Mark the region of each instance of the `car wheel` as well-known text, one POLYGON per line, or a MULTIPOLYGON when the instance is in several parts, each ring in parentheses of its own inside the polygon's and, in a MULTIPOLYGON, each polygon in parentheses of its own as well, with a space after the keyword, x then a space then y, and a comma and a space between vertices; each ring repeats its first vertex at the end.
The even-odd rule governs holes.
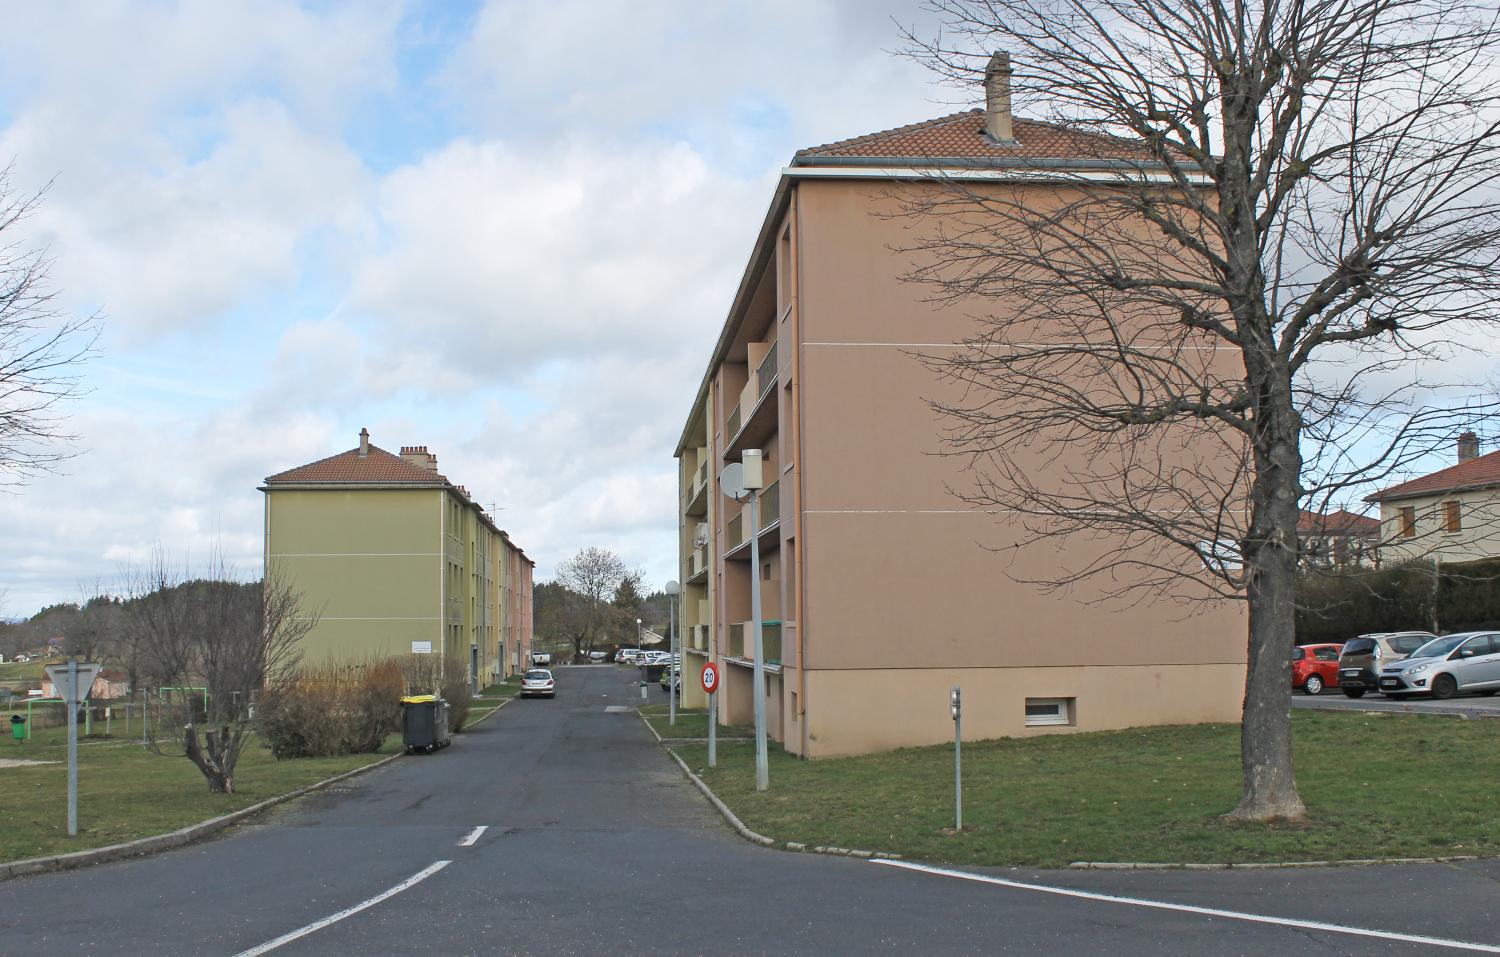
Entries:
POLYGON ((1441 700, 1451 698, 1458 690, 1457 682, 1451 674, 1441 674, 1432 679, 1431 692, 1433 698, 1441 700))
POLYGON ((1319 676, 1315 674, 1309 676, 1306 680, 1304 687, 1305 694, 1315 696, 1320 694, 1324 687, 1323 679, 1319 676))
POLYGON ((1345 696, 1352 699, 1357 699, 1364 696, 1366 689, 1362 688, 1344 688, 1342 690, 1345 696))

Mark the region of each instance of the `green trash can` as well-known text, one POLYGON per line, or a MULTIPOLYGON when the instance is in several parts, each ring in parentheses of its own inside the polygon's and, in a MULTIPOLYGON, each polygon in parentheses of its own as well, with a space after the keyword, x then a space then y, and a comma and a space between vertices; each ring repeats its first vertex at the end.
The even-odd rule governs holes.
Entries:
POLYGON ((10 719, 13 739, 19 743, 25 740, 26 724, 26 718, 20 715, 12 715, 10 719))
POLYGON ((449 730, 449 707, 447 701, 434 695, 405 696, 401 700, 403 711, 403 736, 406 753, 410 754, 420 751, 428 753, 447 746, 451 743, 451 734, 449 730))

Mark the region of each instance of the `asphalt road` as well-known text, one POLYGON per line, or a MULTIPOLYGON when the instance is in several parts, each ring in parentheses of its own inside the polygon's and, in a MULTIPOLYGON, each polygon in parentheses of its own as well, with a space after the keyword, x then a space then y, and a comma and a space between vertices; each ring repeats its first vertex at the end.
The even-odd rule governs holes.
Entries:
POLYGON ((330 792, 303 799, 208 843, 149 858, 0 883, 0 954, 296 955, 327 954, 960 954, 1259 955, 1295 949, 1302 954, 1437 954, 1457 949, 1378 936, 1387 932, 1451 938, 1500 953, 1500 863, 1236 872, 1036 872, 991 869, 978 876, 1013 884, 984 883, 851 859, 768 850, 746 843, 729 832, 631 712, 606 710, 634 703, 630 673, 610 667, 560 668, 557 700, 517 701, 436 755, 405 758, 330 792), (1354 934, 1316 925, 1343 924, 1354 934))
POLYGON ((1448 715, 1473 718, 1482 717, 1500 717, 1500 696, 1488 697, 1471 694, 1461 694, 1447 700, 1438 700, 1422 697, 1394 699, 1378 694, 1368 694, 1358 699, 1351 699, 1335 689, 1330 689, 1317 696, 1310 696, 1294 691, 1292 701, 1294 707, 1326 710, 1448 715))

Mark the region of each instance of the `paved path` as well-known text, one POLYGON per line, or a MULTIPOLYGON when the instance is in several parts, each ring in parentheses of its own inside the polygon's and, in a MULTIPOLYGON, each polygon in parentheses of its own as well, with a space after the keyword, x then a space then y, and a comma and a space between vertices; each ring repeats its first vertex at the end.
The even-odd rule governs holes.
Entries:
POLYGON ((1294 691, 1292 701, 1294 707, 1311 709, 1447 715, 1475 718, 1480 717, 1500 717, 1500 696, 1486 697, 1475 695, 1461 695, 1442 701, 1425 698, 1392 699, 1376 693, 1352 700, 1335 689, 1316 696, 1308 696, 1294 691))
POLYGON ((632 702, 631 674, 607 668, 559 668, 558 699, 516 702, 437 755, 407 758, 326 793, 295 802, 218 840, 150 858, 0 883, 0 953, 200 955, 429 954, 959 954, 1258 955, 1291 951, 1314 955, 1454 953, 1452 948, 1283 924, 1278 921, 1323 922, 1500 945, 1500 865, 1390 867, 1334 870, 1134 873, 987 871, 1002 880, 1043 884, 1053 892, 974 882, 849 859, 759 849, 731 835, 634 716, 605 709, 632 702), (1071 890, 1268 916, 1265 922, 1055 893, 1071 890))

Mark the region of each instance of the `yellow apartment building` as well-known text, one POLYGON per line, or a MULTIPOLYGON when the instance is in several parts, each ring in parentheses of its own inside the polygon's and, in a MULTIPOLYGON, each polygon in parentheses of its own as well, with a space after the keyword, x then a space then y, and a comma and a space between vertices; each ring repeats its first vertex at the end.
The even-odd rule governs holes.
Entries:
POLYGON ((1187 617, 1180 605, 1098 606, 1078 594, 1047 593, 1016 579, 1043 580, 1062 560, 1051 548, 1007 549, 1021 535, 1003 516, 974 512, 949 491, 967 486, 960 462, 939 456, 942 425, 927 403, 945 388, 917 354, 953 348, 975 330, 968 308, 926 302, 927 289, 902 279, 914 268, 912 231, 935 227, 903 216, 894 189, 923 190, 962 180, 1040 190, 1039 199, 1082 187, 1075 171, 1097 176, 1120 145, 1009 115, 1008 69, 991 73, 986 107, 799 152, 783 172, 678 440, 680 627, 684 640, 685 705, 704 705, 697 672, 710 659, 721 667, 721 722, 742 725, 752 722, 751 576, 760 576, 769 733, 789 751, 806 756, 845 755, 952 740, 948 689, 963 687, 965 735, 981 738, 1158 724, 1240 720, 1247 634, 1242 610, 1232 601, 1187 617), (721 493, 718 473, 749 449, 763 450, 764 472, 760 528, 747 528, 748 508, 721 493), (759 567, 750 566, 751 538, 759 538, 759 567))
POLYGON ((368 430, 362 430, 357 448, 265 478, 264 559, 267 574, 281 577, 301 593, 304 611, 318 620, 303 642, 304 659, 358 662, 378 657, 430 654, 462 659, 482 686, 514 673, 530 656, 533 563, 466 490, 437 471, 437 458, 423 446, 402 447, 399 456, 370 444, 368 430))

